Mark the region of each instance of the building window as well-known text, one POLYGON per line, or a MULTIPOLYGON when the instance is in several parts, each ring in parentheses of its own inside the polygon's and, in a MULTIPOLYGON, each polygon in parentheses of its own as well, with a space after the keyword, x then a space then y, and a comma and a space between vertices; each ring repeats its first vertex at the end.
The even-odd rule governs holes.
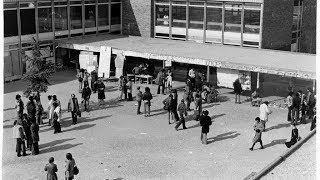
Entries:
POLYGON ((256 10, 246 9, 244 11, 244 18, 243 43, 244 46, 259 46, 259 42, 260 26, 260 10, 256 10))
POLYGON ((52 32, 52 9, 50 8, 39 8, 38 11, 39 28, 39 33, 52 32))
POLYGON ((4 37, 18 36, 18 31, 17 14, 17 10, 5 10, 4 13, 4 37))
POLYGON ((24 8, 20 9, 21 29, 21 35, 35 34, 36 33, 35 20, 35 13, 34 4, 32 3, 23 3, 19 6, 24 8))
POLYGON ((71 26, 71 30, 76 29, 82 29, 82 6, 70 6, 70 16, 71 26))
POLYGON ((203 41, 203 34, 204 16, 204 2, 190 2, 189 9, 189 16, 188 35, 188 40, 203 41))
POLYGON ((221 43, 222 33, 222 3, 208 3, 207 6, 207 13, 206 17, 207 17, 206 36, 206 42, 208 42, 221 43))
POLYGON ((156 9, 155 7, 156 15, 155 14, 156 18, 155 24, 156 22, 155 32, 155 36, 158 37, 162 37, 169 38, 169 1, 165 1, 167 2, 160 4, 156 4, 156 9))
POLYGON ((121 4, 117 3, 118 4, 111 4, 111 25, 116 25, 121 24, 121 4))
POLYGON ((242 5, 240 4, 226 4, 225 7, 225 20, 224 39, 224 43, 229 44, 241 45, 241 17, 242 5))
POLYGON ((172 17, 171 21, 172 27, 172 38, 175 39, 185 39, 186 37, 186 2, 177 1, 173 1, 172 10, 172 17))
POLYGON ((95 15, 96 13, 95 9, 95 5, 85 5, 85 28, 89 28, 96 27, 95 15))
POLYGON ((107 4, 100 4, 98 7, 98 28, 99 32, 109 32, 110 28, 109 30, 109 5, 107 4))
POLYGON ((68 30, 67 13, 67 8, 65 7, 55 7, 55 31, 61 31, 68 30))

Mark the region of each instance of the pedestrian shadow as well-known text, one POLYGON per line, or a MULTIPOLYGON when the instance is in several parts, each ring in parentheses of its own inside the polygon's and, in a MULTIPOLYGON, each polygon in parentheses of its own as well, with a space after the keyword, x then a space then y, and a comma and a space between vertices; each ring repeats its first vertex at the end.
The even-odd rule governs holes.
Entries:
POLYGON ((217 100, 219 102, 225 102, 230 101, 230 98, 226 96, 224 96, 218 95, 217 100))
POLYGON ((214 142, 223 141, 221 140, 231 139, 235 138, 240 135, 240 133, 236 133, 236 131, 232 131, 230 132, 224 133, 216 136, 214 137, 208 138, 208 139, 207 143, 209 144, 214 142))
POLYGON ((105 179, 108 180, 123 180, 123 178, 117 178, 115 179, 105 179))
POLYGON ((161 110, 163 111, 158 113, 152 114, 151 113, 150 111, 150 116, 155 116, 165 114, 169 113, 168 112, 167 110, 161 110))
POLYGON ((15 125, 12 124, 8 124, 10 125, 3 125, 3 129, 11 128, 15 125))
MULTIPOLYGON (((90 100, 89 109, 91 111, 103 109, 106 109, 116 107, 123 106, 123 105, 119 103, 118 98, 113 98, 115 99, 111 99, 107 101, 103 101, 101 104, 91 101, 90 100)), ((83 112, 84 110, 84 104, 81 104, 81 107, 79 107, 83 112)))
POLYGON ((105 90, 103 91, 106 92, 110 92, 119 91, 119 90, 118 86, 106 86, 105 90))
POLYGON ((275 145, 281 144, 285 145, 284 144, 286 141, 286 139, 279 139, 277 140, 273 140, 271 143, 264 145, 264 149, 275 145))
MULTIPOLYGON (((86 117, 78 117, 77 120, 77 124, 86 123, 86 122, 90 122, 98 120, 107 118, 113 116, 111 115, 106 115, 108 116, 103 116, 94 118, 86 117)), ((61 127, 65 127, 63 128, 69 127, 74 124, 73 123, 73 122, 71 117, 67 118, 66 118, 61 121, 64 123, 61 123, 61 127), (65 120, 68 119, 70 120, 65 120)))
POLYGON ((265 132, 267 132, 274 129, 279 129, 287 127, 290 127, 290 123, 284 123, 280 124, 273 126, 270 127, 265 129, 265 132))
POLYGON ((17 108, 13 107, 11 108, 3 109, 3 111, 7 111, 12 110, 17 108))
POLYGON ((75 144, 65 144, 63 145, 55 146, 48 148, 42 150, 41 148, 40 153, 41 154, 49 153, 51 152, 55 152, 61 150, 65 150, 70 149, 77 146, 84 144, 82 143, 79 143, 75 144))
POLYGON ((86 125, 82 125, 74 127, 70 129, 64 130, 62 130, 62 134, 63 133, 71 131, 77 131, 85 129, 90 128, 96 125, 97 124, 84 124, 86 125))
POLYGON ((73 140, 76 138, 72 138, 68 139, 61 139, 57 140, 47 143, 43 144, 39 144, 39 149, 43 149, 47 147, 51 147, 57 145, 57 144, 61 144, 67 141, 73 140))
POLYGON ((227 114, 222 113, 224 114, 215 115, 211 116, 211 119, 215 119, 223 116, 227 114))
POLYGON ((208 108, 219 105, 221 104, 217 104, 213 103, 215 104, 211 103, 207 105, 202 107, 202 109, 207 108, 208 108))

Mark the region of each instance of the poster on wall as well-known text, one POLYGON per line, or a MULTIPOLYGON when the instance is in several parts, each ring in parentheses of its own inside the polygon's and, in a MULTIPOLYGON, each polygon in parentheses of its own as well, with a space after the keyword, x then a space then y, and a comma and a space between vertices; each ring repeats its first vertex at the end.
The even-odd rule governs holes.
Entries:
POLYGON ((117 54, 117 56, 115 60, 116 74, 116 78, 118 78, 123 75, 123 69, 125 57, 122 51, 119 51, 117 54))
POLYGON ((251 72, 247 71, 239 71, 239 79, 242 86, 243 91, 244 90, 249 90, 250 92, 251 88, 251 72))
POLYGON ((99 65, 98 76, 101 77, 109 78, 110 76, 110 72, 111 56, 111 47, 100 46, 100 54, 99 65))
POLYGON ((165 67, 171 67, 172 65, 172 60, 171 59, 167 59, 166 61, 165 59, 165 67))
POLYGON ((217 85, 221 87, 232 88, 233 88, 233 83, 238 77, 239 79, 239 71, 237 70, 221 68, 217 68, 217 85))

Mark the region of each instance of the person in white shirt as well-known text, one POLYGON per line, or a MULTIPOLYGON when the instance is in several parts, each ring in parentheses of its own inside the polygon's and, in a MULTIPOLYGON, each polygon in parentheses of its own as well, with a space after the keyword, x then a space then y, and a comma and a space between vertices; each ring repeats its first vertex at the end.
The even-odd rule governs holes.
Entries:
POLYGON ((288 112, 287 121, 291 122, 292 118, 292 112, 293 106, 292 108, 293 100, 293 96, 292 98, 293 92, 289 92, 289 93, 286 99, 286 102, 288 106, 288 112))
POLYGON ((260 105, 260 119, 263 125, 263 131, 265 131, 265 125, 268 120, 268 115, 272 113, 272 112, 268 107, 269 102, 268 101, 264 101, 266 102, 262 102, 264 103, 260 105))

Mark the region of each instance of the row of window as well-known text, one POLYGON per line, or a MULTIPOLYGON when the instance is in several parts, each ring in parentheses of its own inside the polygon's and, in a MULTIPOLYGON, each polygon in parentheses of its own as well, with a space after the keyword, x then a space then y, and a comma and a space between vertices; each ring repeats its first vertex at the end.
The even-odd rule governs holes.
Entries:
POLYGON ((173 1, 171 6, 168 2, 170 1, 160 0, 162 1, 156 1, 156 8, 155 32, 156 36, 175 39, 183 39, 222 43, 241 45, 255 46, 259 46, 260 22, 261 8, 261 4, 245 3, 240 3, 208 2, 205 7, 204 2, 198 1, 199 2, 173 1))
MULTIPOLYGON (((37 10, 34 2, 26 3, 20 3, 20 13, 21 35, 36 34, 36 19, 38 19, 38 27, 39 33, 53 32, 52 20, 53 16, 55 21, 54 27, 56 32, 61 31, 69 30, 69 22, 70 24, 70 30, 78 30, 81 35, 83 27, 88 31, 96 31, 96 26, 98 26, 98 30, 104 31, 108 29, 109 24, 114 25, 121 24, 121 3, 112 3, 94 4, 96 1, 84 1, 87 2, 95 2, 92 4, 81 4, 82 1, 70 1, 70 7, 68 8, 66 4, 66 1, 55 2, 54 12, 53 14, 51 6, 41 6, 41 4, 46 2, 39 2, 37 10), (74 4, 71 2, 80 2, 80 4, 74 4), (68 19, 68 10, 71 16, 68 19), (111 14, 111 19, 108 18, 111 14), (36 12, 38 15, 36 18, 36 12), (110 15, 109 10, 111 10, 110 15)), ((18 16, 17 3, 12 4, 4 4, 4 37, 18 36, 18 16)), ((51 5, 50 1, 43 5, 51 5)), ((108 0, 100 1, 98 2, 109 2, 108 0)))

